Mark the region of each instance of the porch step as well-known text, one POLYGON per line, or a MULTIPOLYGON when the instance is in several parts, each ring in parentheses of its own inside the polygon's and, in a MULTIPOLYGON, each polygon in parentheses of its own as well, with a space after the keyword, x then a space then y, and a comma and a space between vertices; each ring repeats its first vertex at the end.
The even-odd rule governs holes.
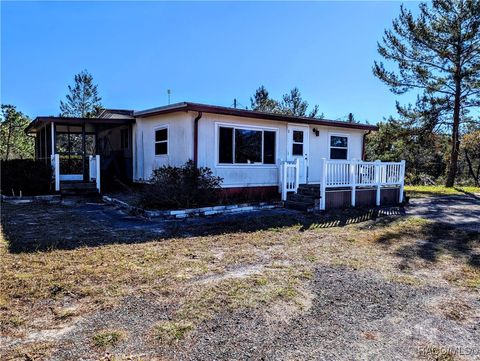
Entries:
POLYGON ((315 204, 315 200, 320 198, 320 190, 318 185, 311 185, 303 184, 298 187, 297 193, 287 193, 287 200, 285 203, 286 208, 294 209, 304 211, 314 208, 315 204))
POLYGON ((62 196, 97 196, 99 193, 95 183, 91 182, 60 182, 60 192, 62 196))
POLYGON ((307 195, 298 193, 297 194, 293 193, 289 193, 287 196, 287 200, 298 202, 301 202, 314 205, 313 204, 315 203, 315 197, 311 195, 307 195))
POLYGON ((309 203, 294 201, 286 199, 288 200, 286 201, 285 202, 285 207, 291 209, 299 210, 302 211, 306 211, 314 207, 314 204, 309 204, 309 203))
POLYGON ((60 182, 60 189, 71 190, 88 189, 92 189, 96 190, 96 184, 92 182, 75 182, 69 181, 71 182, 60 182))
POLYGON ((318 185, 312 185, 304 184, 300 184, 297 191, 297 194, 305 195, 306 196, 310 196, 316 198, 320 198, 320 186, 318 185))

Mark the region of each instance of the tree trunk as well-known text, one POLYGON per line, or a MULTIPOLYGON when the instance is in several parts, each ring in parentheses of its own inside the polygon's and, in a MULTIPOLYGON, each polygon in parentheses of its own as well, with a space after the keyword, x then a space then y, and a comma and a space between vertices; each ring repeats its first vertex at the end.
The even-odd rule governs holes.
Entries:
POLYGON ((465 152, 465 156, 470 174, 473 180, 474 180, 475 186, 479 187, 479 184, 478 171, 476 175, 475 173, 468 153, 466 149, 465 152))
POLYGON ((452 143, 451 154, 446 183, 446 187, 453 187, 455 182, 456 177, 460 143, 459 136, 460 115, 460 111, 461 103, 460 105, 461 90, 460 67, 461 66, 457 65, 457 70, 455 76, 455 87, 454 110, 453 115, 452 138, 451 137, 452 143))

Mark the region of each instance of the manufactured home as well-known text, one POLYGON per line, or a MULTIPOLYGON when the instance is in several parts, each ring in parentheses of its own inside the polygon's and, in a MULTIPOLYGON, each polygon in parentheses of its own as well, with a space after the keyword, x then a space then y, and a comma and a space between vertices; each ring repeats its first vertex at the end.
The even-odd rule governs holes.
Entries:
POLYGON ((343 206, 403 202, 404 162, 365 162, 365 136, 378 128, 372 125, 286 115, 186 102, 139 111, 106 109, 96 118, 37 117, 25 131, 35 135, 35 157, 53 163, 56 191, 73 182, 89 183, 101 191, 101 183, 112 177, 125 181, 144 182, 149 180, 153 170, 164 165, 179 166, 192 159, 198 167, 209 167, 215 175, 223 178, 223 190, 232 193, 244 191, 275 194, 294 205, 309 204, 314 200, 318 209, 343 206))

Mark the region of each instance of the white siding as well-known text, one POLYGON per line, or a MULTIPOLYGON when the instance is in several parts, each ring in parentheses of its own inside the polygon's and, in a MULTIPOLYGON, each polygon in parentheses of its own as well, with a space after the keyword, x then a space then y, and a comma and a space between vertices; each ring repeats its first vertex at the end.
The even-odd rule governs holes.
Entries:
POLYGON ((224 187, 265 186, 278 184, 278 165, 281 159, 285 160, 286 152, 286 123, 282 122, 248 118, 210 114, 204 114, 199 123, 198 165, 208 167, 212 169, 215 175, 222 177, 224 187), (218 141, 216 128, 218 123, 245 126, 262 127, 275 129, 277 132, 276 146, 277 150, 276 159, 277 164, 267 165, 217 165, 218 149, 218 141))
POLYGON ((321 164, 320 160, 323 158, 329 159, 330 151, 330 134, 344 135, 348 136, 348 160, 356 159, 361 160, 362 156, 362 151, 363 135, 366 131, 353 129, 318 126, 314 126, 310 125, 310 135, 309 176, 309 183, 319 183, 321 179, 321 164), (320 131, 318 138, 313 132, 313 127, 320 131))
MULTIPOLYGON (((278 167, 281 161, 287 159, 287 129, 288 123, 284 122, 204 113, 198 124, 198 165, 211 168, 214 174, 223 178, 223 187, 269 186, 278 184, 278 167), (219 165, 217 161, 218 149, 217 128, 219 124, 259 127, 277 130, 276 147, 276 164, 270 165, 219 165)), ((193 158, 194 120, 198 112, 179 112, 175 113, 136 119, 136 124, 133 129, 136 147, 134 153, 136 160, 134 167, 136 180, 148 180, 154 168, 164 165, 178 166, 193 158), (168 125, 169 152, 168 156, 155 156, 155 128, 168 125)), ((349 135, 349 159, 361 159, 362 154, 363 130, 309 125, 309 165, 308 174, 310 183, 317 183, 321 180, 320 158, 329 158, 329 137, 330 133, 349 135), (313 132, 313 127, 320 131, 318 138, 313 132)))
POLYGON ((193 159, 193 119, 191 115, 184 112, 175 113, 136 119, 135 133, 136 147, 136 156, 138 164, 135 178, 138 180, 147 180, 151 177, 153 169, 166 165, 179 166, 185 163, 189 159, 193 159), (168 155, 155 156, 155 130, 163 126, 168 126, 168 155))

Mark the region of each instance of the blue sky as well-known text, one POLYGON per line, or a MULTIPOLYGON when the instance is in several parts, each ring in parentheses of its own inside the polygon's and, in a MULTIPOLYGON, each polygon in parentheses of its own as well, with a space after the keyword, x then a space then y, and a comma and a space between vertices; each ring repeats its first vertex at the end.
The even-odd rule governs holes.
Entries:
MULTIPOLYGON (((318 104, 327 118, 338 119, 353 111, 358 120, 374 123, 395 114, 395 100, 412 101, 412 96, 394 96, 388 88, 372 75, 371 67, 375 59, 380 59, 376 51, 376 43, 399 12, 400 2, 310 2, 306 3, 264 2, 8 2, 1 2, 1 102, 13 104, 30 116, 58 114, 59 102, 65 95, 74 75, 85 68, 92 73, 97 84, 105 107, 134 109, 138 110, 167 104, 167 88, 172 90, 171 102, 189 101, 231 106, 235 97, 243 106, 250 105, 249 98, 258 86, 265 85, 273 97, 277 98, 296 85, 310 104, 318 104)), ((407 6, 415 10, 418 4, 409 2, 407 6)))

